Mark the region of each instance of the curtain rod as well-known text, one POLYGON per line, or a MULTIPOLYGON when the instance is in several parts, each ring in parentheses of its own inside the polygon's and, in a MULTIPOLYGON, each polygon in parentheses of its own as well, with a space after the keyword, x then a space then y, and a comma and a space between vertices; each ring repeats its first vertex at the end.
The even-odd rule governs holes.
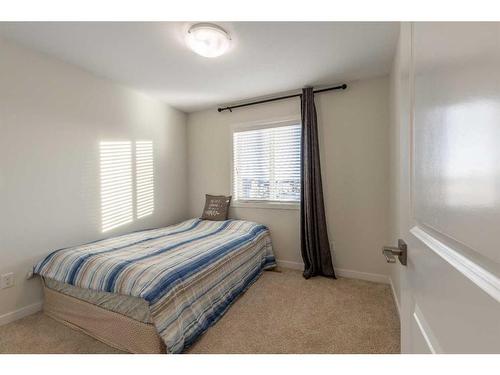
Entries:
MULTIPOLYGON (((261 100, 242 104, 231 106, 224 107, 220 107, 217 109, 219 113, 228 109, 231 113, 233 109, 248 106, 281 100, 296 97, 303 96, 300 93, 284 96, 261 100)), ((314 89, 314 93, 319 93, 329 91, 343 89, 344 91, 347 87, 346 83, 341 85, 327 88, 315 90, 314 89)))

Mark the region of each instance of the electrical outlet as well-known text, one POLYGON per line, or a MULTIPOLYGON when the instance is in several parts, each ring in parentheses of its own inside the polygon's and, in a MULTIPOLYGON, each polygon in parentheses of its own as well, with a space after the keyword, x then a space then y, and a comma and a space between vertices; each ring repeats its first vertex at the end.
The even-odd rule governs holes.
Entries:
POLYGON ((3 289, 9 288, 14 286, 15 282, 14 273, 11 272, 11 273, 2 274, 0 277, 0 288, 3 289))

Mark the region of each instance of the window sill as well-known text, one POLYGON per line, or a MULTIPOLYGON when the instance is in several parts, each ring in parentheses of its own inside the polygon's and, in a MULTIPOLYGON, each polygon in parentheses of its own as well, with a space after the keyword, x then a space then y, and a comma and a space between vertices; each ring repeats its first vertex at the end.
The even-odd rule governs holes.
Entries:
POLYGON ((289 210, 300 210, 300 203, 291 203, 269 202, 254 202, 240 201, 236 201, 231 203, 231 207, 236 208, 249 208, 266 209, 289 210))

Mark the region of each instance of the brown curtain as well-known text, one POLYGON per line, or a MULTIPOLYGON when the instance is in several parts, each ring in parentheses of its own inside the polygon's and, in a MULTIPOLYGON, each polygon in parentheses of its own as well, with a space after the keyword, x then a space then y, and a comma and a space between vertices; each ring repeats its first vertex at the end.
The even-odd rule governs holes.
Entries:
POLYGON ((303 275, 306 279, 319 275, 336 278, 332 263, 324 206, 318 138, 317 117, 315 105, 313 88, 304 88, 302 92, 301 101, 302 132, 301 153, 301 252, 305 267, 303 275))

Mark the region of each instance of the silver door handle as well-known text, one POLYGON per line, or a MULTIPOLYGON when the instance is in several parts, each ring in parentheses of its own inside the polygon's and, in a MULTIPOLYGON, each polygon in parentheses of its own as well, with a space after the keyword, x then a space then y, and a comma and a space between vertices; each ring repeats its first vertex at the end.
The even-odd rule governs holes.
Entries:
POLYGON ((407 246, 405 242, 401 239, 399 239, 398 242, 398 247, 384 246, 382 252, 386 259, 387 263, 396 263, 396 259, 395 257, 397 256, 401 264, 406 266, 407 264, 407 246))

